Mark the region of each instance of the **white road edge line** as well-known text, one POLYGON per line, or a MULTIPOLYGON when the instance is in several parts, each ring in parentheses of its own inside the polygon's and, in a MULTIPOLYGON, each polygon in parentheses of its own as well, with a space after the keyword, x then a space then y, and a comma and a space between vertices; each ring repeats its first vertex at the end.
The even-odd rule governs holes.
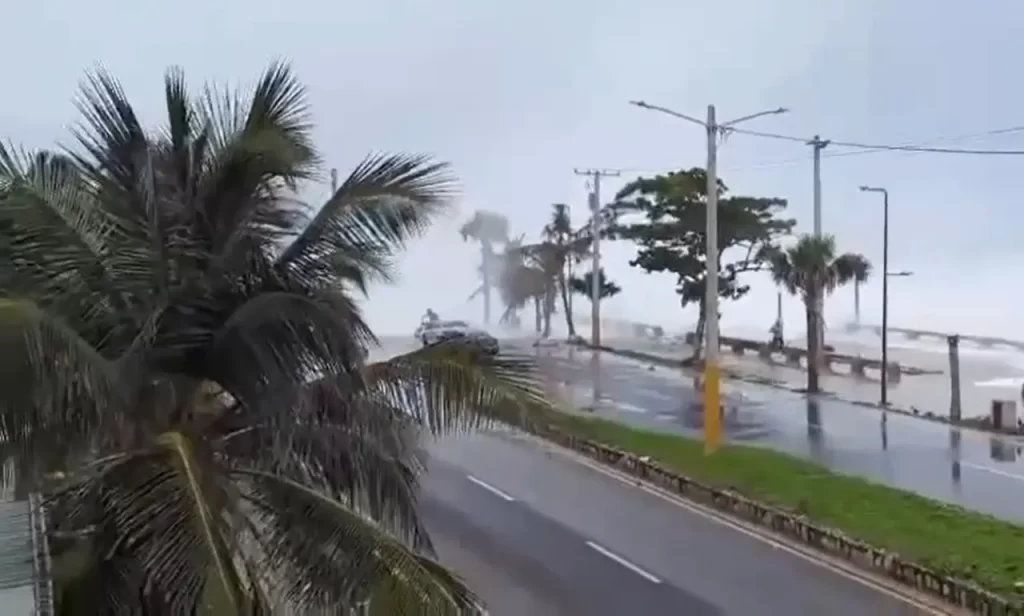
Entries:
POLYGON ((468 480, 504 500, 508 502, 514 502, 515 500, 513 497, 501 490, 471 475, 467 475, 468 480))
POLYGON ((659 585, 662 581, 657 577, 622 557, 614 553, 600 545, 592 541, 586 541, 586 545, 606 557, 651 582, 659 585))
POLYGON ((914 590, 885 585, 881 579, 854 566, 815 552, 810 548, 795 547, 777 539, 752 524, 735 519, 704 506, 686 500, 650 483, 606 467, 585 457, 581 454, 564 448, 527 433, 520 433, 547 449, 627 486, 646 492, 680 508, 782 551, 918 609, 931 616, 950 616, 953 606, 938 607, 939 600, 930 597, 918 599, 914 590))
POLYGON ((960 464, 964 467, 976 470, 990 473, 1012 479, 1019 481, 1024 481, 1024 476, 997 469, 987 466, 961 461, 960 464))

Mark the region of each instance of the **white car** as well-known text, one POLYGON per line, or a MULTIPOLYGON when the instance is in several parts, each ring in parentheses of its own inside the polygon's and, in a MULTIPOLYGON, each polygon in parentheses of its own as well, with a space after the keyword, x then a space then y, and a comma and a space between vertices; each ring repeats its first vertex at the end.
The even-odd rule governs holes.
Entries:
POLYGON ((497 339, 486 332, 472 327, 464 321, 440 321, 432 324, 423 324, 417 331, 417 337, 425 346, 444 341, 462 339, 473 342, 484 352, 490 355, 496 355, 499 351, 499 344, 497 339))

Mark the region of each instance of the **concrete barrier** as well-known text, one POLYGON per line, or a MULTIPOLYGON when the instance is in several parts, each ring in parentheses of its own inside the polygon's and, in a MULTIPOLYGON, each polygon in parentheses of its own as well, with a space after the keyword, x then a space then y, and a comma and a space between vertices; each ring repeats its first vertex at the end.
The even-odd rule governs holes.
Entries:
MULTIPOLYGON (((808 350, 797 347, 774 347, 765 342, 754 340, 722 336, 720 340, 720 347, 729 349, 734 355, 742 356, 748 351, 755 351, 760 358, 769 363, 781 363, 796 368, 806 368, 808 359, 808 350)), ((880 376, 882 363, 880 359, 868 358, 833 352, 823 352, 824 369, 835 374, 846 374, 861 378, 867 378, 869 369, 880 376), (846 366, 846 370, 837 370, 837 366, 846 366)), ((888 362, 888 381, 892 384, 899 383, 903 374, 918 374, 924 372, 915 368, 905 367, 896 362, 888 362)), ((695 336, 691 333, 684 338, 686 344, 692 345, 695 336)))
POLYGON ((543 438, 690 500, 706 505, 761 527, 823 553, 843 560, 863 570, 885 576, 918 592, 937 598, 950 605, 988 616, 1024 616, 1024 606, 1018 601, 1014 601, 986 590, 973 583, 944 575, 903 558, 898 555, 846 536, 839 531, 817 525, 803 516, 778 509, 753 500, 734 492, 703 484, 646 459, 601 443, 578 437, 549 426, 534 426, 530 431, 543 438))

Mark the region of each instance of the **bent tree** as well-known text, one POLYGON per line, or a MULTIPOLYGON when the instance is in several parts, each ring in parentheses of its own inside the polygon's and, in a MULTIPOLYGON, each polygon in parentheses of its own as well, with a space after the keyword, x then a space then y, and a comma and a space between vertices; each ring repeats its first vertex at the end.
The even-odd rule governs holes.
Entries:
POLYGON ((145 127, 118 83, 103 72, 91 76, 79 100, 84 122, 74 134, 79 145, 60 154, 26 154, 0 147, 0 371, 0 452, 22 490, 46 490, 60 549, 55 555, 61 608, 72 614, 206 614, 341 613, 369 597, 392 613, 464 614, 477 604, 473 592, 437 562, 416 507, 418 479, 424 467, 419 436, 496 421, 517 422, 545 404, 529 360, 480 358, 456 346, 438 346, 370 364, 366 357, 378 344, 356 301, 376 281, 389 281, 397 252, 450 207, 454 182, 447 165, 414 154, 374 155, 357 165, 324 204, 303 203, 304 186, 319 179, 320 164, 304 90, 286 65, 274 64, 247 95, 192 95, 180 70, 167 73, 163 125, 145 127))
MULTIPOLYGON (((617 216, 607 232, 610 238, 631 241, 637 245, 637 254, 630 264, 647 272, 667 272, 675 274, 681 307, 696 303, 699 310, 692 361, 700 359, 705 317, 705 290, 708 273, 706 231, 707 176, 704 169, 692 168, 647 178, 641 177, 622 188, 611 208, 617 216)), ((718 276, 720 298, 737 300, 749 292, 749 286, 740 282, 741 274, 764 269, 768 255, 778 238, 791 232, 796 220, 781 217, 787 204, 786 199, 729 195, 726 185, 720 180, 718 184, 719 266, 718 276)))

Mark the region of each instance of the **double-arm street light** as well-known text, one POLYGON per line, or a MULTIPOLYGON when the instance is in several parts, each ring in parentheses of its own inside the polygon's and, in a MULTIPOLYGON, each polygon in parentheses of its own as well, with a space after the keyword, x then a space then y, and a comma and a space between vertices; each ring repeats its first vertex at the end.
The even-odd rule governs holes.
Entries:
POLYGON ((882 288, 881 359, 880 402, 884 408, 888 405, 888 347, 887 343, 888 325, 888 278, 893 277, 902 277, 911 276, 913 272, 905 271, 889 272, 888 267, 889 229, 889 200, 888 191, 884 188, 879 187, 861 186, 859 191, 881 193, 883 197, 883 257, 882 270, 883 274, 882 288))
POLYGON ((707 107, 707 119, 703 121, 693 117, 667 108, 649 104, 643 101, 629 101, 634 105, 641 108, 666 114, 704 127, 707 139, 706 264, 705 311, 705 322, 704 403, 704 433, 705 449, 709 454, 719 447, 721 440, 721 430, 720 375, 718 361, 719 349, 718 298, 718 239, 717 202, 718 196, 717 165, 717 145, 719 136, 733 126, 766 115, 782 114, 789 110, 782 108, 763 111, 722 123, 717 122, 714 104, 707 107))

